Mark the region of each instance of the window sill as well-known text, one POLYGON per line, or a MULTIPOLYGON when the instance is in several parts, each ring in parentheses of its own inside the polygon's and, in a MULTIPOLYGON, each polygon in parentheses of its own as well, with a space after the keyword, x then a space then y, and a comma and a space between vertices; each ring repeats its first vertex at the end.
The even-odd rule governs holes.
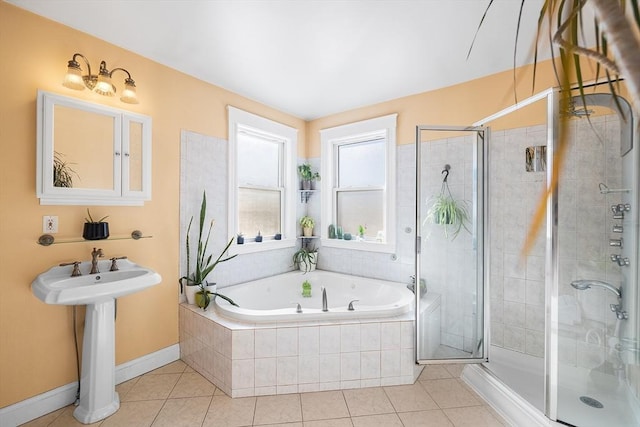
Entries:
POLYGON ((321 242, 323 247, 330 247, 354 250, 358 250, 372 252, 389 253, 394 254, 396 250, 395 244, 364 241, 336 239, 330 239, 322 237, 321 242))
POLYGON ((234 242, 230 248, 229 251, 232 255, 237 254, 241 254, 261 252, 292 247, 296 246, 296 239, 284 239, 282 240, 269 240, 257 243, 255 242, 250 242, 239 245, 234 241, 234 242))

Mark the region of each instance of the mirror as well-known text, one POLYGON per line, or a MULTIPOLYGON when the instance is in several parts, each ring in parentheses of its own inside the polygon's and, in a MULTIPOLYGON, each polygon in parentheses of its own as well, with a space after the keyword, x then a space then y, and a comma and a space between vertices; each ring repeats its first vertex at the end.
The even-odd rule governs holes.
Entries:
POLYGON ((137 114, 46 92, 38 91, 38 130, 37 193, 41 204, 54 205, 140 205, 151 196, 151 118, 137 114))

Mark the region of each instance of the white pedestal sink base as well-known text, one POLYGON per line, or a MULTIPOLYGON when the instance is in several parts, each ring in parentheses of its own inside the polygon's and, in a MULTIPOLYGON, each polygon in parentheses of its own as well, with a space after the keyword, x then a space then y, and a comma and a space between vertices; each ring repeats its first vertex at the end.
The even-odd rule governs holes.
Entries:
POLYGON ((80 405, 74 410, 74 416, 80 423, 89 424, 103 419, 118 411, 120 404, 119 397, 115 390, 115 299, 111 298, 103 302, 86 305, 85 326, 83 345, 81 383, 80 405))

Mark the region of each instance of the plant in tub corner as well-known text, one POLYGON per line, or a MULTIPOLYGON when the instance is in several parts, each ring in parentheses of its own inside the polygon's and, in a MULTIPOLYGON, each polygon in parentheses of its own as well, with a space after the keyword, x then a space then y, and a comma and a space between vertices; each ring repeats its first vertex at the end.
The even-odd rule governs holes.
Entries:
POLYGON ((317 259, 318 253, 316 248, 314 247, 309 248, 304 246, 297 251, 294 254, 292 259, 295 267, 297 267, 305 273, 311 271, 315 270, 317 263, 317 259))
POLYGON ((234 306, 238 306, 233 300, 223 295, 216 292, 212 292, 206 289, 207 285, 206 278, 214 269, 220 263, 228 261, 236 257, 237 255, 228 256, 228 250, 234 240, 231 238, 215 261, 213 261, 213 255, 207 255, 207 249, 211 233, 215 222, 212 220, 205 240, 203 241, 204 222, 206 215, 206 193, 203 192, 203 197, 201 205, 199 221, 198 243, 195 267, 195 271, 191 272, 190 249, 190 231, 193 219, 191 218, 187 229, 186 244, 187 274, 179 279, 180 289, 181 293, 186 290, 183 287, 199 286, 199 290, 196 293, 196 299, 197 305, 205 310, 209 305, 211 301, 211 296, 217 296, 226 300, 234 306))
POLYGON ((103 221, 109 216, 105 216, 96 221, 93 219, 88 208, 87 209, 87 217, 85 217, 85 223, 83 229, 83 238, 87 240, 101 240, 105 239, 109 237, 109 228, 108 223, 103 221))

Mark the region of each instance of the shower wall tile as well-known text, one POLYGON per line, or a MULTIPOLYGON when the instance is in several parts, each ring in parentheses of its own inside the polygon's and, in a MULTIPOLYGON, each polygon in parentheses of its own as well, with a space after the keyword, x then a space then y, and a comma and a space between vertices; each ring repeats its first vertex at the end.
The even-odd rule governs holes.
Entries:
POLYGON ((526 348, 525 328, 524 328, 507 325, 505 323, 504 332, 504 347, 513 350, 524 353, 526 348))

